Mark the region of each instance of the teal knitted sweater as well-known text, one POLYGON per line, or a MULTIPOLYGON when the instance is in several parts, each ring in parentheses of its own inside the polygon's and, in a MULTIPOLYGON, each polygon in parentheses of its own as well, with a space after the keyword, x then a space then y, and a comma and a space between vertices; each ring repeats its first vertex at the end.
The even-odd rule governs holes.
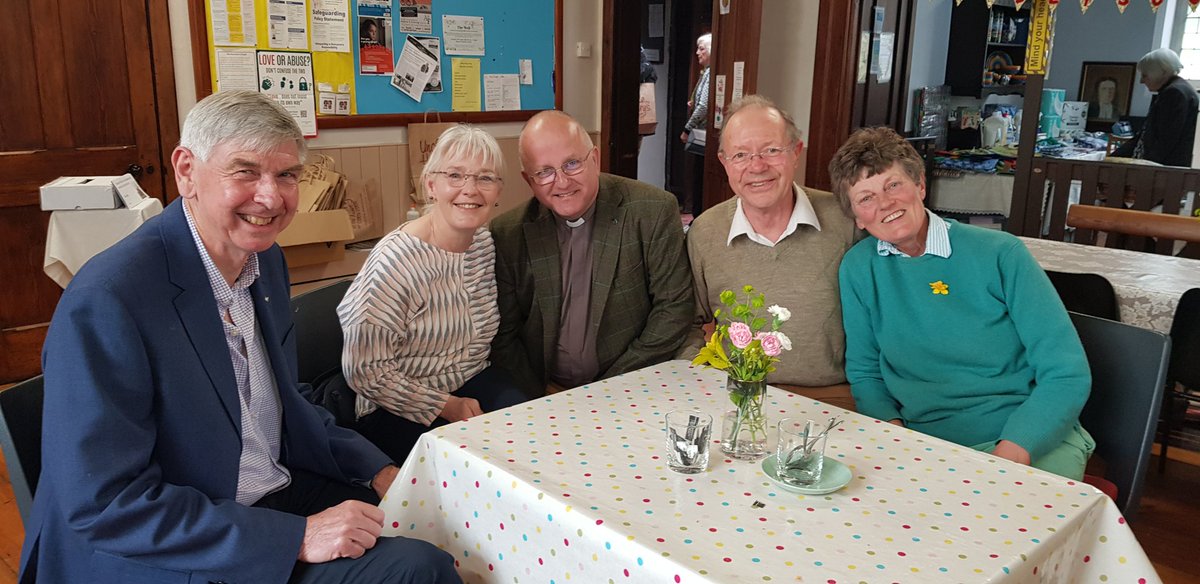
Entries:
POLYGON ((859 412, 883 420, 899 418, 910 428, 967 446, 1007 439, 1027 449, 1034 461, 1061 443, 1076 422, 1091 389, 1090 371, 1079 338, 1051 282, 1023 244, 1010 234, 951 222, 949 233, 952 252, 948 259, 927 254, 916 258, 878 255, 876 238, 868 237, 846 253, 839 270, 844 326, 847 340, 846 371, 859 412))

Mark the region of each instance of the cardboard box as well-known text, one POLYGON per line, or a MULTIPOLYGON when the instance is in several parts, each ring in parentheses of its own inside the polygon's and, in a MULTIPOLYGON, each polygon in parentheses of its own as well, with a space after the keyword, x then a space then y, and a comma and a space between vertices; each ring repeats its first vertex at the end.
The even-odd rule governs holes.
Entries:
POLYGON ((289 226, 279 236, 277 241, 283 249, 289 268, 337 261, 343 258, 345 253, 344 242, 353 238, 353 230, 348 213, 343 209, 296 214, 289 226))
POLYGON ((40 187, 41 210, 45 211, 87 209, 117 209, 121 204, 114 182, 121 178, 116 176, 94 176, 92 177, 61 177, 40 187))

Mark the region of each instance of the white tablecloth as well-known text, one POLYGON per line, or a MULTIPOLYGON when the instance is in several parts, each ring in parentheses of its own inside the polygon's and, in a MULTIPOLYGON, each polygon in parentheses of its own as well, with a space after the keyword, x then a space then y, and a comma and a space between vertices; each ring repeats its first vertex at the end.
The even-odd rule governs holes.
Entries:
POLYGON ((1120 317, 1123 322, 1164 333, 1169 333, 1176 306, 1181 295, 1189 289, 1200 287, 1200 260, 1196 260, 1141 252, 1041 239, 1022 237, 1027 247, 1043 268, 1047 270, 1075 273, 1094 273, 1105 277, 1113 286, 1118 299, 1120 317))
POLYGON ((162 203, 156 198, 148 197, 132 208, 97 210, 68 210, 52 212, 48 227, 43 266, 46 274, 63 288, 67 286, 75 273, 91 258, 131 233, 144 222, 162 211, 162 203))
POLYGON ((931 182, 931 191, 927 207, 936 211, 975 214, 992 214, 1008 216, 1010 211, 1014 181, 1014 175, 978 174, 968 173, 958 177, 934 176, 931 182))
POLYGON ((1088 485, 1078 483, 772 388, 764 406, 769 416, 804 415, 823 420, 836 413, 847 421, 830 436, 826 454, 848 465, 854 475, 847 487, 829 495, 805 496, 781 490, 763 474, 759 463, 723 459, 716 443, 708 471, 697 475, 677 475, 665 466, 663 417, 669 410, 694 408, 715 415, 731 407, 721 373, 673 361, 428 432, 423 436, 381 505, 387 516, 384 534, 423 538, 452 553, 466 582, 523 583, 878 582, 1159 582, 1159 578, 1112 501, 1088 485))

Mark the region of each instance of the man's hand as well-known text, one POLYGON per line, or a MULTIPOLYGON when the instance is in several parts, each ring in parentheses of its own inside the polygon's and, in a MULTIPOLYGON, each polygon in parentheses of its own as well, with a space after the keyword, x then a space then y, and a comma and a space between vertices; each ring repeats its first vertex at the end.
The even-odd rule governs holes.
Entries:
POLYGON ((438 416, 452 423, 468 419, 473 416, 480 415, 483 413, 477 400, 470 398, 464 398, 450 395, 438 416))
POLYGON ((1000 440, 992 452, 993 455, 1025 465, 1031 465, 1031 457, 1027 450, 1016 443, 1006 440, 1000 440))
POLYGON ((389 489, 391 485, 398 476, 399 468, 393 465, 387 465, 377 473, 370 483, 372 487, 380 498, 382 499, 389 489))
POLYGON ((357 558, 373 547, 382 530, 384 515, 383 511, 377 507, 360 501, 349 500, 307 518, 305 531, 298 558, 303 563, 321 563, 340 558, 357 558))
POLYGON ((688 132, 685 131, 681 133, 680 138, 681 142, 687 143, 688 133, 688 132))

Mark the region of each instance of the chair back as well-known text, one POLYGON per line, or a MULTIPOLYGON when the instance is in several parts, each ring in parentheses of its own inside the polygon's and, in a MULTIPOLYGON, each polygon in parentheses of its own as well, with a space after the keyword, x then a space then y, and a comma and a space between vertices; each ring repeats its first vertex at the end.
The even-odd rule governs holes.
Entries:
POLYGON ((1080 313, 1115 321, 1120 319, 1116 294, 1110 282, 1099 274, 1080 274, 1047 270, 1046 272, 1068 311, 1080 313))
POLYGON ((1108 464, 1104 478, 1118 486, 1116 505, 1128 519, 1135 514, 1139 503, 1142 485, 1149 462, 1159 415, 1170 349, 1170 338, 1160 333, 1135 326, 1072 312, 1071 317, 1087 354, 1092 376, 1092 392, 1080 416, 1080 421, 1096 441, 1096 454, 1108 464))
POLYGON ((41 469, 41 444, 43 397, 43 377, 39 375, 0 392, 0 443, 8 471, 9 478, 22 522, 27 526, 41 469))
POLYGON ((1177 382, 1191 389, 1200 389, 1200 289, 1193 288, 1184 293, 1177 304, 1170 333, 1172 347, 1168 378, 1172 382, 1177 382))
POLYGON ((342 329, 336 311, 350 284, 351 280, 344 280, 295 296, 291 301, 297 350, 298 382, 311 383, 323 374, 340 366, 343 341, 342 329))

